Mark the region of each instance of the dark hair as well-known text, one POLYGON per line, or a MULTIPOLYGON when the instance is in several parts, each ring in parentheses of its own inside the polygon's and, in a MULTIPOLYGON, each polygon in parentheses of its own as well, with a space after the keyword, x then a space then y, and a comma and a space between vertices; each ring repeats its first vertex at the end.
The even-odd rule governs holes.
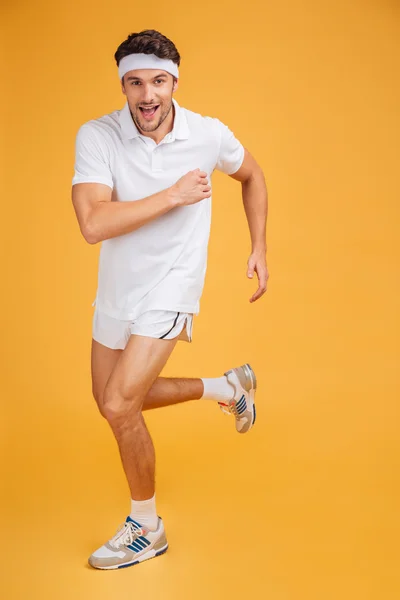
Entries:
POLYGON ((180 65, 180 55, 173 42, 156 30, 144 30, 138 33, 133 33, 129 35, 125 41, 120 44, 114 55, 118 67, 122 58, 131 54, 143 53, 146 54, 153 54, 160 58, 171 59, 175 64, 180 65))

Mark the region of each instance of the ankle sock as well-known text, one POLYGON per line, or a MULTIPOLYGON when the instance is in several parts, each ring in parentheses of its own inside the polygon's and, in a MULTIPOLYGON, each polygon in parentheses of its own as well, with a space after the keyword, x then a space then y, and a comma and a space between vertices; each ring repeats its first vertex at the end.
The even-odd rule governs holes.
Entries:
POLYGON ((155 499, 155 495, 151 498, 146 500, 140 501, 135 500, 131 498, 131 508, 130 517, 137 521, 141 524, 147 526, 151 530, 156 530, 158 526, 158 517, 156 509, 155 499))
POLYGON ((228 402, 228 401, 233 399, 235 392, 234 388, 228 381, 225 375, 218 378, 202 378, 203 383, 204 387, 204 391, 203 395, 201 399, 210 399, 216 401, 228 402))

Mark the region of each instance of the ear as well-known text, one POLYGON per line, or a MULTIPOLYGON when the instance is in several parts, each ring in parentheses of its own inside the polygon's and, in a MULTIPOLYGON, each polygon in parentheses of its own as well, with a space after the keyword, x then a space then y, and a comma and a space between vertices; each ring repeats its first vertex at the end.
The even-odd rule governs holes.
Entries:
POLYGON ((174 79, 173 88, 172 92, 174 93, 178 88, 179 80, 175 78, 174 79))
POLYGON ((126 95, 125 89, 123 81, 123 77, 121 80, 121 89, 123 94, 126 95))

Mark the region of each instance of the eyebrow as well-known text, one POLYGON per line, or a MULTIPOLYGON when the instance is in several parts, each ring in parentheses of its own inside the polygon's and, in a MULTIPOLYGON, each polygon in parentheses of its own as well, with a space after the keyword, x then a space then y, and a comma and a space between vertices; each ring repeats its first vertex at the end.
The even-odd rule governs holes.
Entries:
MULTIPOLYGON (((166 77, 168 76, 164 73, 161 73, 152 78, 155 79, 157 79, 163 77, 167 78, 166 77)), ((141 78, 132 76, 131 76, 127 78, 127 81, 134 80, 138 80, 142 81, 141 78)))

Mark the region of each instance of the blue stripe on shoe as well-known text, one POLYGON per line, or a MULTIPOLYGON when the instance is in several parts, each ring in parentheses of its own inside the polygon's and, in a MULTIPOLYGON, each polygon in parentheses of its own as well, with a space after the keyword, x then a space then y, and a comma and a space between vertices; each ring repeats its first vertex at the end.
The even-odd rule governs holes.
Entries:
POLYGON ((146 538, 142 536, 141 536, 137 539, 140 540, 145 543, 146 546, 150 545, 150 541, 146 538))
POLYGON ((246 404, 245 396, 241 396, 243 397, 238 401, 237 405, 237 409, 239 413, 240 414, 245 411, 247 405, 246 404))
POLYGON ((245 395, 243 395, 238 402, 238 404, 242 404, 246 402, 245 395))
POLYGON ((141 548, 142 549, 147 547, 147 544, 143 543, 145 542, 143 541, 139 538, 138 538, 134 540, 134 543, 140 546, 141 548))
POLYGON ((142 549, 143 551, 143 547, 138 544, 135 542, 134 542, 126 547, 136 552, 140 552, 142 549))

